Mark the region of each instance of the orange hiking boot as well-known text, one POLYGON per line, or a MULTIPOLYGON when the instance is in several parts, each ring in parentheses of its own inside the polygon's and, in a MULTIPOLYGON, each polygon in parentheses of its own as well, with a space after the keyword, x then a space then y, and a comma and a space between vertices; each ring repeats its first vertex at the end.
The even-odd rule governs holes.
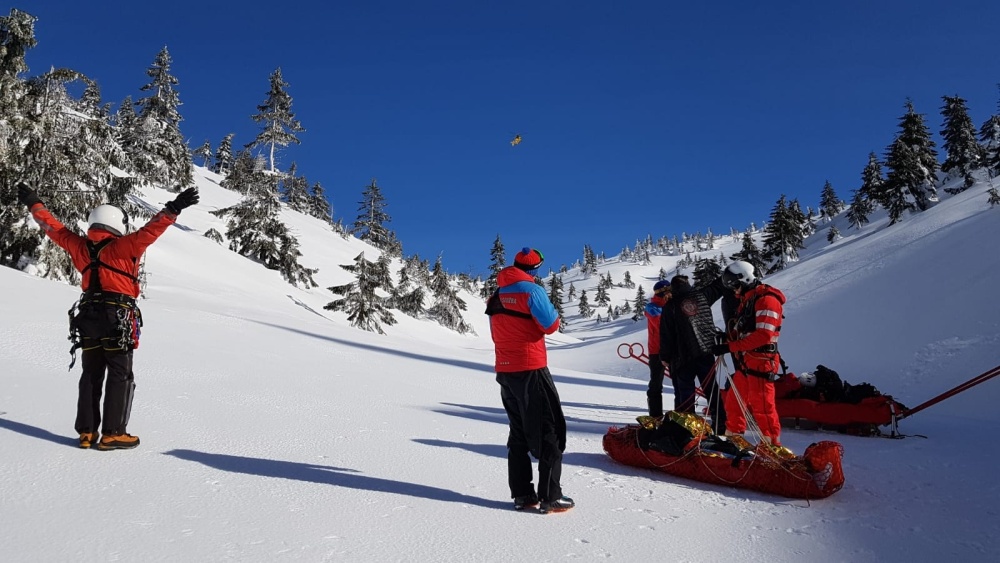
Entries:
POLYGON ((97 449, 103 451, 122 449, 131 449, 136 447, 140 444, 139 437, 127 434, 116 435, 104 435, 97 444, 97 449))
POLYGON ((79 447, 82 449, 87 449, 91 448, 94 443, 98 441, 99 434, 95 432, 90 433, 80 433, 79 440, 79 447))

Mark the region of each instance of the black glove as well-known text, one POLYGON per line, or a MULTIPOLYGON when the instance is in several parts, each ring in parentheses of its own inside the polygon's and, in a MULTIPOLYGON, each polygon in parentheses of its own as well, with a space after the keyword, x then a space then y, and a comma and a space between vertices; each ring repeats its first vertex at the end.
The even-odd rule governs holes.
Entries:
POLYGON ((165 206, 168 210, 175 214, 179 214, 184 209, 198 203, 200 198, 196 187, 190 187, 181 192, 173 201, 168 202, 165 206))
POLYGON ((35 191, 29 187, 24 183, 20 183, 18 186, 18 192, 17 196, 19 202, 25 205, 30 209, 34 205, 42 202, 35 191))
POLYGON ((730 353, 730 347, 728 343, 722 343, 718 344, 714 344, 711 350, 713 355, 718 356, 730 353))

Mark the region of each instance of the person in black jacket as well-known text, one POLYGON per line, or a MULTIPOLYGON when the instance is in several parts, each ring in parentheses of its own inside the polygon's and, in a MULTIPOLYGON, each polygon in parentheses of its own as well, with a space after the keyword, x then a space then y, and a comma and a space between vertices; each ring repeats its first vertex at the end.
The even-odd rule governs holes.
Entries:
POLYGON ((693 289, 686 275, 676 275, 671 280, 672 298, 663 309, 660 328, 660 358, 671 374, 675 397, 674 410, 680 412, 694 412, 696 393, 696 380, 700 381, 703 392, 708 400, 713 430, 717 433, 724 432, 726 414, 715 376, 715 359, 712 350, 718 332, 711 309, 714 303, 724 296, 727 291, 718 278, 705 287, 693 289))

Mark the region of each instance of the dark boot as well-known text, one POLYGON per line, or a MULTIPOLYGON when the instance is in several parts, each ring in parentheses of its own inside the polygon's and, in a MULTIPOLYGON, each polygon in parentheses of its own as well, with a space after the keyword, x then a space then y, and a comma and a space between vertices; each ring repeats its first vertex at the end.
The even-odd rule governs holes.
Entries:
POLYGON ((662 394, 657 394, 656 396, 647 396, 647 401, 649 416, 656 418, 659 418, 663 416, 663 403, 662 394))

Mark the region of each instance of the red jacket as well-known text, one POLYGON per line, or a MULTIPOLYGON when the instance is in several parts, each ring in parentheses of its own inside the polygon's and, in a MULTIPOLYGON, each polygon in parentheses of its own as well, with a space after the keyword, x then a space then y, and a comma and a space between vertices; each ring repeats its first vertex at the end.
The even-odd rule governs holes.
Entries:
POLYGON ((490 316, 491 335, 495 345, 496 362, 495 366, 496 372, 515 372, 539 369, 547 366, 547 354, 543 336, 557 332, 559 325, 559 316, 543 288, 535 284, 532 275, 512 266, 499 271, 497 279, 499 296, 505 309, 524 316, 512 314, 494 314, 490 316))
POLYGON ((667 301, 661 296, 654 294, 645 307, 644 312, 647 322, 647 330, 648 334, 647 345, 647 355, 659 354, 660 348, 660 326, 662 310, 667 301))
POLYGON ((735 325, 730 331, 729 337, 731 350, 747 369, 766 374, 775 374, 781 371, 779 354, 775 351, 758 351, 759 348, 772 344, 776 347, 782 322, 785 297, 781 291, 766 284, 760 284, 742 295, 738 310, 733 320, 735 325))
MULTIPOLYGON (((135 232, 119 237, 105 230, 97 228, 88 229, 86 238, 68 229, 47 210, 41 203, 32 206, 31 212, 35 220, 42 228, 47 236, 58 245, 69 253, 76 269, 82 273, 91 262, 87 241, 97 242, 110 238, 115 239, 102 249, 99 256, 100 262, 138 277, 138 260, 148 247, 171 225, 176 221, 176 215, 165 209, 156 214, 141 228, 135 232)), ((138 297, 140 290, 138 282, 107 268, 97 268, 102 291, 128 295, 134 298, 138 297)), ((90 284, 90 270, 83 275, 81 286, 83 291, 88 291, 90 284)))

